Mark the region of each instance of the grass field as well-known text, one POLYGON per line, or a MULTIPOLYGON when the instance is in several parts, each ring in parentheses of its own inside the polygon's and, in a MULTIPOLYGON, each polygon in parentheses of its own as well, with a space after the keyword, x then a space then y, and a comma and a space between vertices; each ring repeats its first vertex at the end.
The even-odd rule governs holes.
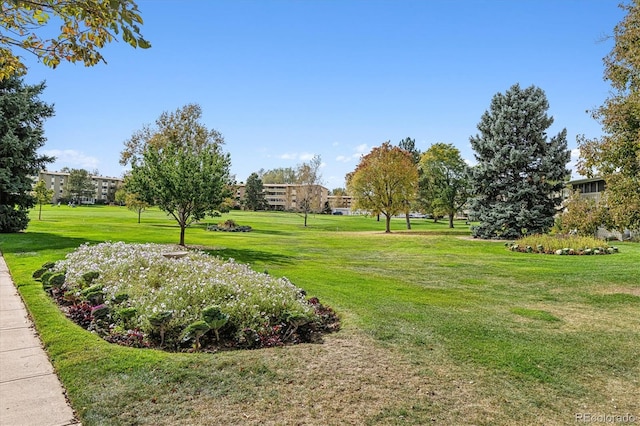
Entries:
POLYGON ((312 216, 306 229, 302 217, 294 214, 234 212, 187 229, 186 244, 225 258, 232 258, 275 276, 284 276, 340 313, 344 330, 326 337, 323 344, 209 354, 174 354, 110 345, 66 320, 30 275, 45 261, 60 259, 84 242, 112 241, 177 243, 180 229, 161 212, 153 209, 143 213, 140 225, 136 214, 119 207, 61 207, 45 207, 39 222, 35 213, 25 234, 0 234, 0 248, 83 425, 150 424, 466 424, 487 425, 528 424, 576 424, 576 414, 611 415, 631 414, 640 422, 640 244, 619 243, 621 253, 607 256, 556 256, 508 252, 501 242, 469 240, 468 227, 461 223, 454 229, 422 219, 414 220, 412 231, 404 230, 404 220, 392 221, 392 234, 384 234, 384 224, 371 218, 344 216, 312 216), (249 233, 206 232, 205 226, 230 218, 255 230, 249 233))

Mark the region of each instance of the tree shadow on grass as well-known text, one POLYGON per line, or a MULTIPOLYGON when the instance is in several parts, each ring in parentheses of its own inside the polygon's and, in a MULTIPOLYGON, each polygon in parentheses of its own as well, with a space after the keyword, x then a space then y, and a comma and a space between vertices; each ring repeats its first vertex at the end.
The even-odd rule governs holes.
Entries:
POLYGON ((212 255, 222 257, 220 258, 228 259, 232 258, 239 263, 245 263, 252 264, 257 262, 261 262, 271 264, 282 265, 291 264, 293 261, 293 257, 284 255, 271 253, 263 251, 248 249, 219 248, 221 249, 208 249, 204 251, 212 255))
POLYGON ((45 250, 74 249, 85 243, 95 243, 102 242, 81 238, 67 237, 57 234, 38 232, 21 232, 10 234, 0 234, 0 251, 3 253, 9 253, 16 254, 28 252, 37 252, 45 250))

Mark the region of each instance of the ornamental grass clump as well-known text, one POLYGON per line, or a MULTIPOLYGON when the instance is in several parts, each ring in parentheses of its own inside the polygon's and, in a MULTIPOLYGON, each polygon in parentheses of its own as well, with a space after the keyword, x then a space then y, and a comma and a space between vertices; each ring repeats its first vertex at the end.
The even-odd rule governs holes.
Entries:
POLYGON ((589 255, 612 254, 618 252, 618 248, 614 246, 610 247, 606 241, 590 237, 584 237, 573 235, 532 235, 519 239, 512 243, 504 244, 512 251, 531 253, 540 253, 562 255, 589 255))
MULTIPOLYGON (((318 340, 317 335, 339 329, 339 322, 334 311, 323 306, 314 298, 313 304, 306 300, 305 292, 284 278, 277 278, 251 270, 249 266, 211 256, 201 251, 190 251, 182 258, 166 258, 163 253, 177 251, 177 246, 150 244, 131 244, 107 242, 95 245, 84 244, 47 272, 64 275, 65 297, 55 298, 59 303, 77 305, 81 303, 108 308, 109 315, 93 320, 112 321, 109 327, 99 327, 100 330, 117 330, 122 333, 137 329, 152 346, 173 350, 187 350, 185 343, 195 339, 197 350, 203 344, 221 348, 248 347, 261 347, 246 340, 247 329, 256 334, 260 342, 273 341, 288 343, 318 340), (201 327, 192 325, 202 320, 209 326, 206 331, 201 327)), ((111 341, 129 341, 130 339, 115 339, 102 336, 111 341)))

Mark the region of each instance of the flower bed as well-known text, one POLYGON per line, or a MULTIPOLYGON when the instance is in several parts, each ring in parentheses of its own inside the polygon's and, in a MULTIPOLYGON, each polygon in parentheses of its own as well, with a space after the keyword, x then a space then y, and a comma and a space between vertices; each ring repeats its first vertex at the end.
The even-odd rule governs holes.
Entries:
POLYGON ((82 326, 99 334, 107 340, 136 347, 162 347, 169 350, 238 348, 254 348, 320 340, 323 333, 339 329, 339 322, 334 312, 321 304, 316 298, 306 299, 305 292, 284 278, 274 278, 266 274, 253 271, 246 265, 220 259, 199 251, 191 251, 180 257, 164 256, 164 254, 178 251, 178 247, 153 244, 131 244, 107 242, 95 245, 84 245, 61 261, 44 266, 33 275, 42 281, 44 287, 61 305, 69 317, 82 326))
POLYGON ((230 219, 215 225, 211 225, 207 227, 208 232, 209 231, 236 232, 248 232, 252 231, 252 226, 242 225, 242 226, 237 224, 231 219, 230 219))
POLYGON ((514 242, 504 244, 509 250, 514 251, 528 253, 537 253, 561 255, 600 255, 618 253, 618 248, 614 246, 610 246, 604 241, 589 237, 570 236, 556 235, 558 236, 542 235, 532 235, 520 239, 514 242))

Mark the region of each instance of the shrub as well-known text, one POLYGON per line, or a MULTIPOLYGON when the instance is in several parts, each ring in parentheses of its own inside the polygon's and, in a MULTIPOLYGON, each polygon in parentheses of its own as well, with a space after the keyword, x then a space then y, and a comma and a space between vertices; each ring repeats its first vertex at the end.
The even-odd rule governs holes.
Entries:
POLYGON ((49 271, 55 266, 55 262, 46 262, 46 263, 42 265, 39 269, 34 272, 32 276, 35 279, 40 279, 44 273, 48 272, 49 271))
POLYGON ((49 279, 53 276, 53 272, 49 271, 43 273, 40 277, 41 282, 44 290, 46 291, 50 291, 51 287, 49 283, 49 279))
POLYGON ((183 334, 183 341, 187 341, 193 339, 195 340, 195 347, 196 353, 200 348, 200 338, 210 330, 211 328, 207 322, 203 320, 197 320, 186 327, 183 334))
POLYGON ((59 273, 55 273, 48 278, 47 283, 51 288, 61 288, 63 284, 64 286, 65 280, 65 273, 63 272, 57 272, 59 273))
POLYGON ((214 332, 216 336, 216 340, 219 341, 219 334, 218 330, 224 326, 228 322, 229 316, 221 311, 219 306, 210 306, 202 309, 202 318, 209 326, 214 332))
POLYGON ((98 278, 99 276, 99 272, 95 271, 91 271, 83 274, 82 277, 83 282, 88 286, 90 286, 94 280, 98 278))
POLYGON ((88 301, 94 305, 98 305, 104 303, 104 297, 103 288, 101 284, 97 284, 84 289, 79 293, 88 301))
POLYGON ((105 321, 109 319, 110 315, 110 308, 103 304, 99 304, 101 305, 94 306, 91 311, 91 313, 94 318, 95 319, 105 321))

